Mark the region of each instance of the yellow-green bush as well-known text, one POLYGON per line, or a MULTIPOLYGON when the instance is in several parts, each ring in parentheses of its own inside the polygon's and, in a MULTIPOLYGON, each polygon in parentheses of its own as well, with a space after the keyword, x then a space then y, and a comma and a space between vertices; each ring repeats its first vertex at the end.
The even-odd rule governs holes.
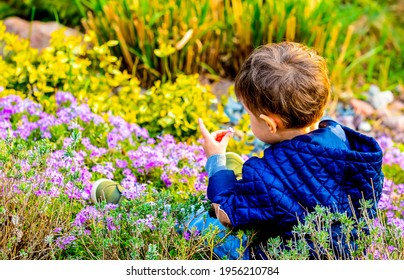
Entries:
POLYGON ((62 30, 53 34, 50 46, 39 53, 38 50, 29 47, 29 42, 5 31, 4 25, 0 22, 0 47, 3 51, 3 57, 0 57, 0 85, 5 89, 0 96, 11 94, 30 97, 43 105, 46 111, 52 112, 55 108, 55 101, 52 96, 58 91, 69 91, 75 96, 79 102, 86 102, 95 113, 104 113, 111 112, 115 115, 123 117, 127 121, 136 123, 148 129, 152 136, 165 133, 171 134, 179 140, 191 142, 200 136, 197 127, 197 117, 203 117, 209 130, 218 129, 221 124, 228 121, 221 104, 219 104, 208 86, 202 86, 198 81, 198 75, 184 76, 179 76, 176 81, 162 84, 158 82, 151 88, 144 91, 140 88, 138 79, 124 71, 120 71, 120 60, 111 54, 110 47, 116 45, 116 41, 110 41, 102 45, 97 44, 92 32, 82 37, 65 37, 62 30))
POLYGON ((164 133, 175 135, 184 140, 198 133, 197 119, 200 117, 204 119, 208 127, 214 129, 216 124, 228 122, 228 118, 225 116, 222 105, 217 103, 215 95, 211 92, 207 86, 203 86, 199 83, 197 74, 188 76, 180 75, 174 83, 169 82, 162 84, 158 81, 153 87, 142 94, 138 94, 137 98, 134 101, 134 106, 138 108, 135 117, 135 122, 141 126, 147 128, 149 132, 153 135, 164 133))
POLYGON ((3 95, 11 93, 31 97, 42 104, 46 110, 51 110, 54 105, 49 97, 58 91, 70 91, 82 102, 87 101, 96 113, 108 111, 110 105, 118 100, 125 97, 133 92, 140 91, 138 80, 130 75, 125 71, 120 71, 120 60, 110 54, 110 47, 117 42, 110 41, 102 45, 98 45, 91 33, 84 36, 73 36, 65 37, 63 30, 53 33, 50 46, 41 52, 29 46, 29 42, 5 31, 5 26, 0 21, 0 49, 4 55, 0 59, 0 85, 5 88, 3 95))

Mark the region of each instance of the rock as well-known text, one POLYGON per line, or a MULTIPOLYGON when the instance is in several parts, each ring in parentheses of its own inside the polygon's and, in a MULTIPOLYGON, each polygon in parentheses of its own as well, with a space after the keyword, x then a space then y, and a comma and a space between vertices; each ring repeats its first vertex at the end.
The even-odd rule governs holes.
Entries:
POLYGON ((227 95, 229 91, 229 88, 234 85, 234 81, 233 81, 226 79, 221 79, 217 82, 213 83, 211 88, 213 93, 220 98, 223 95, 227 95))
POLYGON ((363 132, 367 133, 371 131, 372 131, 372 127, 370 123, 365 121, 363 122, 361 122, 358 127, 358 130, 363 132))
POLYGON ((404 111, 404 102, 399 100, 395 100, 389 105, 389 109, 391 112, 390 116, 391 115, 395 114, 402 114, 404 111))
POLYGON ((394 95, 393 94, 390 90, 386 91, 380 91, 379 87, 375 86, 376 85, 371 85, 368 91, 368 101, 376 110, 383 111, 381 112, 386 111, 387 107, 388 104, 392 103, 394 99, 394 95))
POLYGON ((370 95, 374 95, 380 92, 380 88, 379 87, 375 85, 371 85, 369 88, 368 92, 370 95))
POLYGON ((350 102, 351 106, 352 106, 355 113, 355 114, 364 116, 365 117, 369 116, 373 114, 375 110, 372 105, 365 101, 364 101, 357 99, 351 99, 350 102))
POLYGON ((7 32, 13 33, 24 39, 30 39, 30 43, 31 47, 41 50, 49 46, 50 39, 51 37, 51 33, 62 28, 66 28, 64 32, 66 36, 80 35, 81 33, 72 28, 68 28, 56 22, 44 22, 36 21, 30 22, 20 18, 16 17, 10 17, 6 19, 5 18, 4 22, 7 32), (31 36, 30 33, 30 24, 31 26, 31 36))
POLYGON ((342 104, 344 103, 339 102, 336 107, 336 111, 335 113, 339 116, 354 116, 355 114, 355 113, 351 105, 347 104, 342 104))
POLYGON ((400 116, 389 116, 384 118, 383 123, 385 125, 391 129, 394 130, 404 132, 404 116, 402 115, 400 116))
POLYGON ((343 115, 341 116, 337 116, 337 121, 343 125, 355 130, 356 130, 356 128, 354 124, 354 116, 347 115, 343 115))

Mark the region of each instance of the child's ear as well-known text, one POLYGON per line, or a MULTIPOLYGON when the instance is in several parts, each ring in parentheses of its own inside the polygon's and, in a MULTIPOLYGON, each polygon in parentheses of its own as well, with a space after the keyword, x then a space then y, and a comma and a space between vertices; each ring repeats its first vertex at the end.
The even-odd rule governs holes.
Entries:
POLYGON ((269 131, 271 134, 276 133, 277 129, 277 124, 274 118, 271 117, 267 115, 261 114, 259 117, 265 121, 268 127, 269 131))

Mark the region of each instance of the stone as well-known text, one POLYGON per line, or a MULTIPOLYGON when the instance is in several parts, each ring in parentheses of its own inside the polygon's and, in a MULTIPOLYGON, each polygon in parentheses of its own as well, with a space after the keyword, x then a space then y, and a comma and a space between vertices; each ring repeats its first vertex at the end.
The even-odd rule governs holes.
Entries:
POLYGON ((365 121, 363 122, 361 122, 358 127, 358 130, 362 132, 368 133, 368 132, 372 131, 372 127, 370 123, 365 121))
POLYGON ((397 113, 398 114, 402 114, 404 111, 404 102, 400 100, 395 100, 389 105, 389 109, 392 113, 391 114, 397 113))
POLYGON ((46 22, 34 21, 30 22, 20 18, 16 17, 10 17, 3 20, 6 27, 6 32, 13 33, 24 39, 30 39, 30 43, 31 47, 41 50, 49 46, 51 36, 52 32, 53 32, 62 28, 66 28, 64 32, 66 36, 77 36, 82 34, 74 29, 66 27, 56 22, 46 22), (31 29, 31 35, 30 32, 30 27, 31 29))
POLYGON ((404 132, 404 116, 402 115, 398 116, 389 116, 384 118, 383 120, 383 124, 393 130, 398 131, 404 132))
POLYGON ((339 116, 336 118, 338 122, 345 126, 346 126, 350 128, 356 130, 356 128, 354 124, 354 116, 346 115, 342 115, 344 116, 339 116))
POLYGON ((386 91, 380 91, 379 87, 375 86, 376 85, 371 85, 368 91, 368 101, 375 109, 380 111, 382 112, 387 110, 387 106, 394 101, 394 96, 392 92, 390 90, 386 91))
POLYGON ((374 95, 380 92, 380 88, 379 87, 375 85, 371 85, 369 88, 368 92, 370 95, 374 95))
POLYGON ((228 95, 229 89, 230 87, 234 85, 234 81, 228 80, 229 79, 225 79, 221 78, 218 82, 213 83, 211 87, 213 93, 219 98, 223 95, 228 95))
POLYGON ((375 111, 375 110, 372 105, 368 103, 368 102, 353 98, 353 99, 350 100, 350 103, 354 110, 355 114, 364 116, 365 117, 372 115, 375 111))

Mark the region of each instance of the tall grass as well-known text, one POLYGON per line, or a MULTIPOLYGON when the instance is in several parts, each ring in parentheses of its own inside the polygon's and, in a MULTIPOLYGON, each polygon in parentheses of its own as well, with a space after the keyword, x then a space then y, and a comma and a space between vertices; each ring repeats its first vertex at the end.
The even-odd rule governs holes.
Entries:
POLYGON ((286 40, 301 42, 313 47, 328 60, 333 82, 337 90, 349 90, 358 84, 373 82, 387 87, 390 81, 398 82, 400 78, 393 73, 400 68, 390 62, 401 52, 400 40, 392 32, 394 26, 390 16, 390 12, 384 5, 365 0, 347 1, 299 0, 273 1, 255 0, 206 0, 198 1, 182 0, 158 1, 98 0, 83 1, 75 0, 82 10, 89 9, 83 21, 85 29, 96 33, 100 41, 106 41, 117 38, 120 43, 114 53, 123 58, 124 65, 139 77, 143 86, 148 85, 159 79, 166 80, 175 78, 178 73, 187 73, 203 72, 213 79, 218 76, 233 78, 249 53, 259 45, 286 40))

